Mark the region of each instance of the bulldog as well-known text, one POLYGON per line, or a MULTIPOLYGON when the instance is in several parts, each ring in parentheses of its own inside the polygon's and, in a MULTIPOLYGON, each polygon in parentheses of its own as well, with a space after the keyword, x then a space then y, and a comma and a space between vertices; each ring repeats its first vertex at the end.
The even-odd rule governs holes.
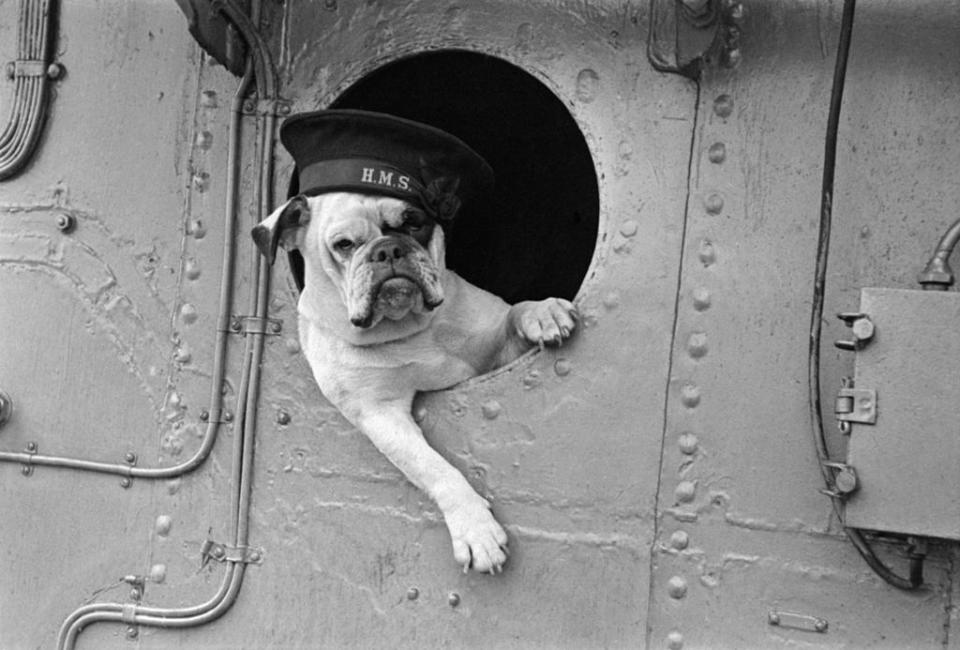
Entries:
MULTIPOLYGON (((436 503, 448 527, 455 560, 467 571, 500 573, 508 556, 508 536, 491 512, 491 504, 474 490, 464 476, 427 443, 410 410, 416 392, 441 390, 506 364, 534 346, 558 345, 574 332, 578 313, 571 302, 555 298, 512 305, 469 283, 446 267, 444 221, 457 211, 462 176, 431 186, 421 172, 380 155, 366 159, 355 132, 351 146, 322 156, 322 174, 316 175, 315 160, 300 168, 301 189, 306 178, 309 192, 293 197, 253 229, 253 238, 271 264, 279 247, 300 250, 304 263, 303 289, 298 304, 301 346, 322 394, 410 480, 436 503)), ((309 123, 290 130, 341 133, 344 129, 369 134, 371 122, 386 122, 391 152, 397 150, 396 131, 425 133, 422 125, 359 112, 327 111, 307 118, 309 123), (348 113, 348 119, 332 119, 331 113, 348 113), (331 121, 340 127, 331 132, 331 121)), ((435 155, 436 143, 425 145, 414 139, 419 148, 435 155)), ((288 130, 289 148, 303 146, 288 130)), ((452 165, 454 173, 469 173, 462 166, 452 165)))

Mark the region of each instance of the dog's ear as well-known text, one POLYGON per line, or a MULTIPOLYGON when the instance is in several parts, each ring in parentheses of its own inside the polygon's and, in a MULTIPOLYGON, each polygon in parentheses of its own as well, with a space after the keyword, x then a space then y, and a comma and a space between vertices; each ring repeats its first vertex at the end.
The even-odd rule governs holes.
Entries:
POLYGON ((252 229, 251 233, 254 240, 261 252, 270 264, 274 262, 278 245, 288 248, 297 248, 297 234, 310 220, 310 208, 306 197, 301 194, 292 198, 272 213, 265 219, 252 229))

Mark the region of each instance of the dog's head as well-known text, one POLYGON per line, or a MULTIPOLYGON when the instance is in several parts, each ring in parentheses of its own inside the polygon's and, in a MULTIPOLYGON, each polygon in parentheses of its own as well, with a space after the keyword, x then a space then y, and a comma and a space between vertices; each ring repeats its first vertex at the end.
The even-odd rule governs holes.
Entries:
POLYGON ((338 316, 358 330, 370 330, 385 320, 406 325, 406 330, 428 321, 430 312, 442 303, 445 251, 443 229, 423 210, 399 198, 348 192, 332 192, 311 197, 295 196, 255 227, 252 234, 262 253, 272 262, 278 247, 299 249, 304 257, 305 275, 301 310, 328 321, 332 297, 339 301, 338 316))

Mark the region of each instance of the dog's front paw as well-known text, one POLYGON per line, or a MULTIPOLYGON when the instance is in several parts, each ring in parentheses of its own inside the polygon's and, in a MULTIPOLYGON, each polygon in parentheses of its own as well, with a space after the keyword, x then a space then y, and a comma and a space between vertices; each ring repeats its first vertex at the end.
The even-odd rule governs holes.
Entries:
POLYGON ((491 513, 489 504, 485 499, 479 498, 468 503, 461 504, 444 513, 445 520, 451 536, 455 560, 464 567, 464 574, 471 568, 478 572, 501 573, 507 558, 507 535, 491 513))
POLYGON ((537 302, 527 302, 514 306, 520 311, 515 321, 518 335, 528 342, 536 345, 553 344, 559 344, 571 335, 576 326, 578 315, 576 308, 571 302, 558 298, 550 298, 537 302))

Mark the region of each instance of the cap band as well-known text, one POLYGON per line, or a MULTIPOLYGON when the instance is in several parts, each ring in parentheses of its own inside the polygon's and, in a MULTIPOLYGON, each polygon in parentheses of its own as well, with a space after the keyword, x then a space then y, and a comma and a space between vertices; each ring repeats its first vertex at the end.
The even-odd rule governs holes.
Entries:
POLYGON ((419 203, 423 190, 423 186, 418 177, 393 165, 375 159, 355 158, 324 160, 307 165, 300 173, 300 186, 302 194, 313 195, 328 191, 345 190, 354 190, 360 192, 382 194, 413 201, 419 203))

